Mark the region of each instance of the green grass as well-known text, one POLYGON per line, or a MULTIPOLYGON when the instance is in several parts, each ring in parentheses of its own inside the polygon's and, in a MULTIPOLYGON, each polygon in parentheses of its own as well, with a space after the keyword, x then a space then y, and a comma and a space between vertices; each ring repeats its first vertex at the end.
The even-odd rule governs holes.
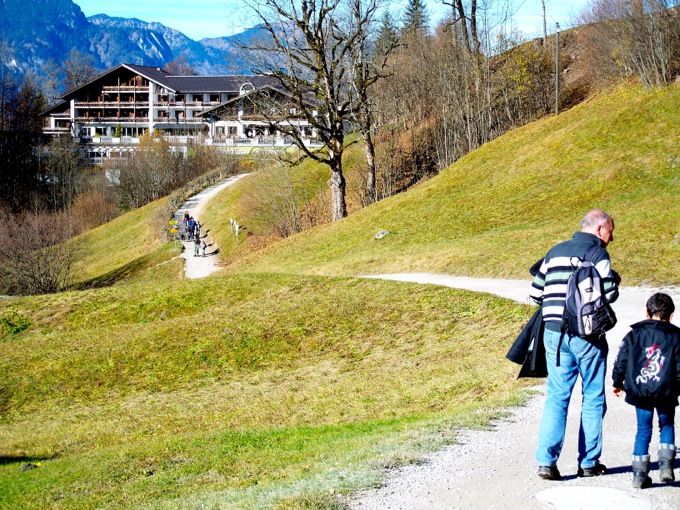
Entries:
POLYGON ((113 282, 117 279, 125 278, 149 265, 139 259, 146 256, 157 262, 158 254, 154 252, 164 245, 167 239, 165 231, 169 217, 168 198, 163 198, 120 216, 112 221, 77 237, 74 241, 79 255, 72 270, 74 284, 79 285, 88 281, 95 286, 113 282))
POLYGON ((276 487, 287 488, 287 499, 300 497, 289 485, 325 477, 328 494, 340 482, 335 472, 356 471, 354 484, 375 476, 380 455, 405 456, 400 441, 416 430, 431 428, 422 441, 453 441, 451 430, 441 435, 445 422, 479 424, 476 412, 492 413, 499 400, 516 399, 515 367, 508 363, 494 367, 529 314, 527 307, 491 296, 427 286, 370 280, 276 275, 225 276, 177 286, 171 279, 153 286, 140 282, 105 289, 13 300, 10 308, 30 321, 30 327, 17 334, 5 332, 0 340, 7 349, 1 360, 0 405, 0 480, 12 490, 6 494, 10 506, 77 508, 126 507, 143 504, 189 507, 203 498, 232 501, 236 508, 255 508, 253 501, 264 498, 266 506, 275 504, 276 487), (28 461, 41 463, 37 469, 22 472, 19 468, 28 461), (255 490, 243 503, 236 502, 255 490))
POLYGON ((551 117, 513 131, 475 151, 431 179, 408 192, 373 205, 342 221, 313 230, 254 253, 243 250, 228 260, 234 271, 273 271, 310 274, 341 275, 417 271, 486 277, 528 278, 528 267, 558 241, 572 236, 586 210, 600 207, 614 216, 616 224, 615 241, 610 247, 613 262, 625 285, 648 283, 680 283, 675 261, 680 258, 680 242, 677 219, 680 215, 680 114, 680 86, 649 90, 629 86, 605 93, 556 117, 551 117), (373 236, 384 228, 392 233, 378 241, 373 236))
MULTIPOLYGON (((582 106, 515 131, 473 153, 412 190, 359 211, 348 218, 277 242, 266 236, 269 221, 253 207, 263 176, 255 173, 219 194, 203 212, 201 220, 216 238, 228 267, 218 275, 194 281, 184 279, 177 246, 162 243, 155 235, 167 212, 163 200, 124 216, 81 237, 75 280, 83 290, 0 301, 0 508, 71 509, 108 508, 342 509, 351 490, 375 486, 390 468, 408 463, 454 440, 459 426, 483 427, 507 405, 520 405, 527 394, 526 384, 515 379, 518 368, 503 356, 531 312, 528 307, 489 295, 414 284, 356 278, 351 275, 399 271, 430 271, 461 275, 528 278, 527 269, 550 245, 571 235, 586 209, 601 206, 616 217, 616 240, 609 251, 625 283, 677 284, 679 182, 680 86, 658 91, 628 87, 602 94, 582 106), (247 228, 237 245, 228 227, 231 216, 247 228), (392 232, 379 241, 373 235, 382 228, 392 232)), ((298 178, 299 191, 326 181, 325 168, 304 163, 311 185, 298 178)), ((354 151, 349 161, 362 161, 354 151)), ((348 168, 349 179, 359 172, 348 168)))

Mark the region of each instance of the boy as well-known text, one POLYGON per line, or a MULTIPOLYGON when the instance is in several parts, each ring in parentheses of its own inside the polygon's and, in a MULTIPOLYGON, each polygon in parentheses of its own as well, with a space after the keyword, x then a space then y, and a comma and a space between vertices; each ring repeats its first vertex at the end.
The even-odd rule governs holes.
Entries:
POLYGON ((662 293, 654 293, 646 303, 646 320, 633 324, 632 329, 623 340, 613 368, 613 378, 614 394, 619 398, 625 389, 625 401, 636 407, 637 421, 637 430, 632 458, 633 478, 632 487, 642 489, 650 486, 652 482, 649 476, 649 446, 651 439, 654 410, 657 411, 660 433, 658 453, 660 481, 667 483, 674 481, 674 463, 676 451, 674 443, 674 417, 680 391, 680 328, 670 324, 675 308, 671 297, 662 293))

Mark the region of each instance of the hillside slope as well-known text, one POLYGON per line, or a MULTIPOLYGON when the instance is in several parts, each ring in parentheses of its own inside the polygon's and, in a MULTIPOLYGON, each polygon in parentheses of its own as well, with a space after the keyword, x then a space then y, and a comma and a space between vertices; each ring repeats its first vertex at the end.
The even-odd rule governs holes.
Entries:
MULTIPOLYGON (((423 271, 472 276, 526 278, 528 267, 557 241, 571 236, 585 211, 598 207, 612 214, 616 222, 616 240, 609 249, 627 285, 649 282, 680 283, 680 275, 672 262, 680 258, 680 93, 680 85, 654 90, 628 85, 601 94, 565 113, 517 129, 466 156, 434 178, 401 195, 379 202, 341 221, 305 232, 257 252, 242 248, 227 261, 230 271, 266 271, 327 275, 349 275, 402 271, 423 271), (377 241, 374 234, 385 229, 391 233, 377 241)), ((228 202, 233 191, 226 191, 221 200, 228 202)))

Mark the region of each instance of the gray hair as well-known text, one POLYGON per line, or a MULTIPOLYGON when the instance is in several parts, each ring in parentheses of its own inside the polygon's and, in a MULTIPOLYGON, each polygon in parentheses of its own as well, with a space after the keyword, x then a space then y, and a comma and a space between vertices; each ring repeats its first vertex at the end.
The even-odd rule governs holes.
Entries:
POLYGON ((581 230, 589 230, 593 229, 602 224, 608 222, 613 222, 612 217, 600 209, 593 209, 586 214, 581 221, 581 230))

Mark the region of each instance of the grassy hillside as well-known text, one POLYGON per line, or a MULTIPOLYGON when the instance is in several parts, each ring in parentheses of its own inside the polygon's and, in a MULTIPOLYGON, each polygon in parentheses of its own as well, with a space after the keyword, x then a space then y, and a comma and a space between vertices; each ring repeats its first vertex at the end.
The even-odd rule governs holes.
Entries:
MULTIPOLYGON (((674 262, 680 259, 680 144, 680 85, 651 91, 630 85, 601 95, 556 117, 551 117, 516 130, 478 149, 429 181, 408 192, 376 204, 348 218, 279 243, 262 252, 253 253, 244 246, 229 260, 232 271, 273 271, 290 273, 342 275, 405 271, 426 271, 461 275, 527 278, 527 268, 557 241, 570 237, 587 209, 599 207, 612 214, 616 222, 615 242, 610 245, 611 256, 627 285, 649 282, 680 283, 680 275, 674 262), (378 241, 373 235, 384 228, 392 233, 378 241)), ((230 202, 230 190, 225 191, 223 201, 230 202)))
POLYGON ((410 459, 416 451, 452 440, 451 426, 481 422, 500 403, 515 400, 515 365, 497 362, 529 313, 526 307, 494 297, 433 287, 358 279, 264 275, 225 276, 178 284, 172 276, 177 269, 170 264, 158 267, 143 281, 96 290, 0 302, 0 318, 22 317, 29 327, 12 335, 6 327, 1 331, 0 382, 0 501, 11 508, 124 508, 165 505, 169 508, 198 508, 212 500, 231 508, 271 508, 282 495, 296 509, 306 497, 295 485, 316 482, 315 497, 326 496, 344 485, 359 487, 375 476, 376 463, 398 464, 410 459), (28 471, 21 470, 28 463, 39 467, 28 471))
POLYGON ((167 228, 168 210, 168 198, 164 198, 127 213, 106 224, 85 233, 73 240, 78 254, 72 270, 74 283, 88 282, 100 285, 117 282, 120 278, 136 273, 145 268, 179 253, 178 247, 167 243, 163 230, 167 228))
MULTIPOLYGON (((184 280, 177 247, 154 240, 161 202, 125 216, 82 237, 78 276, 109 287, 0 301, 0 508, 70 509, 119 508, 343 509, 348 492, 377 484, 388 468, 417 460, 421 454, 454 441, 458 426, 482 426, 504 406, 521 403, 527 386, 515 379, 518 367, 502 357, 532 310, 525 306, 488 295, 415 284, 355 278, 354 274, 419 270, 473 275, 526 277, 527 268, 554 242, 571 235, 584 211, 597 205, 614 214, 617 223, 612 255, 627 284, 646 281, 677 284, 680 153, 680 86, 658 91, 627 88, 600 95, 581 107, 516 131, 484 147, 409 192, 374 205, 347 218, 276 243, 261 236, 271 221, 256 208, 264 174, 250 176, 220 194, 204 211, 201 220, 217 239, 230 266, 219 275, 196 281, 184 280), (238 245, 229 230, 229 217, 235 217, 247 228, 238 245), (382 228, 392 232, 378 241, 373 235, 382 228)), ((314 178, 291 180, 304 207, 326 179, 323 169, 303 166, 314 178)))

